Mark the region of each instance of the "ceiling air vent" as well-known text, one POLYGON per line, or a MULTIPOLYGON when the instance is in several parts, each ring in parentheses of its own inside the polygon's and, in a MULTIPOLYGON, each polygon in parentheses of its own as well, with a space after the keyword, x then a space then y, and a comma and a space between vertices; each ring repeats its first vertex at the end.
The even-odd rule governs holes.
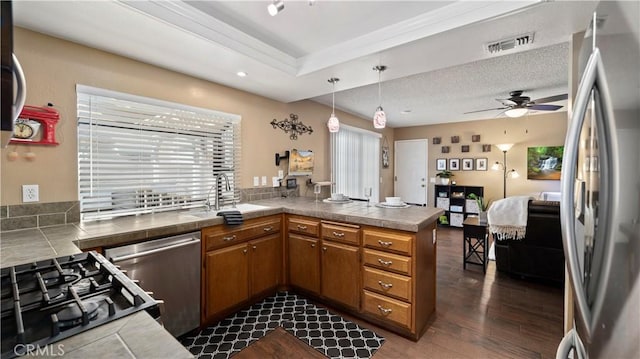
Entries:
POLYGON ((514 49, 521 46, 527 45, 533 43, 534 37, 534 32, 508 38, 496 41, 488 42, 490 43, 485 44, 485 50, 492 54, 496 54, 500 52, 514 49))

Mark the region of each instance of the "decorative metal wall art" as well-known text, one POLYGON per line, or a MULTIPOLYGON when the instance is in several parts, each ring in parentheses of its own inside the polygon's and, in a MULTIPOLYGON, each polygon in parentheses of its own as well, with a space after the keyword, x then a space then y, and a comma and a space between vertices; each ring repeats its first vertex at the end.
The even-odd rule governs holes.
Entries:
POLYGON ((286 133, 290 133, 289 138, 292 140, 297 140, 298 136, 307 133, 311 134, 313 131, 312 127, 304 124, 298 120, 298 115, 294 114, 290 114, 289 119, 285 119, 281 121, 274 119, 269 123, 275 128, 279 128, 286 133))

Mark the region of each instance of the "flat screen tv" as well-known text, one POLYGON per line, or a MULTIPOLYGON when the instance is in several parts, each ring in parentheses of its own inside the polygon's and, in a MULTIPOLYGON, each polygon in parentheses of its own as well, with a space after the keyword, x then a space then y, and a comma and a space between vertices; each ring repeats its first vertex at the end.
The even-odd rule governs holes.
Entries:
POLYGON ((310 150, 301 150, 293 149, 290 154, 289 161, 288 176, 311 176, 313 172, 314 160, 314 153, 310 150))
POLYGON ((534 180, 560 180, 562 166, 562 162, 564 146, 538 146, 536 147, 528 147, 527 154, 527 179, 534 180))

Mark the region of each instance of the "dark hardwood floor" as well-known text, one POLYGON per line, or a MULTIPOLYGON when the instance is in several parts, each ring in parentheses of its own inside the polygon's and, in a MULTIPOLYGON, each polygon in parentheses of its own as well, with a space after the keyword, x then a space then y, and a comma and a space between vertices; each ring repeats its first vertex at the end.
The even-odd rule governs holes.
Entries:
MULTIPOLYGON (((440 228, 438 232, 437 257, 437 295, 436 314, 429 328, 417 343, 394 334, 367 322, 333 310, 336 313, 378 333, 386 338, 386 343, 374 354, 373 359, 397 358, 554 358, 556 349, 563 335, 563 289, 512 278, 496 271, 494 262, 490 262, 487 273, 483 274, 481 266, 467 265, 467 271, 462 268, 462 231, 458 229, 440 228)), ((283 331, 265 337, 238 354, 235 358, 314 358, 318 356, 308 351, 308 347, 291 344, 290 340, 298 340, 283 331)))

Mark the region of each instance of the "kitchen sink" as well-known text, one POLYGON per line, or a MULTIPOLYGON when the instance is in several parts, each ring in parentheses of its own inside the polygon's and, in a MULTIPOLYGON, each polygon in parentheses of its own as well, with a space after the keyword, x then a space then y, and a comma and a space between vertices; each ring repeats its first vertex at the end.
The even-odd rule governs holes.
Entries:
POLYGON ((259 205, 247 203, 239 203, 235 207, 231 206, 225 206, 217 210, 213 209, 209 210, 205 210, 190 212, 187 214, 202 218, 208 218, 217 216, 217 213, 224 211, 240 211, 241 213, 245 213, 254 211, 263 210, 271 207, 259 205))

